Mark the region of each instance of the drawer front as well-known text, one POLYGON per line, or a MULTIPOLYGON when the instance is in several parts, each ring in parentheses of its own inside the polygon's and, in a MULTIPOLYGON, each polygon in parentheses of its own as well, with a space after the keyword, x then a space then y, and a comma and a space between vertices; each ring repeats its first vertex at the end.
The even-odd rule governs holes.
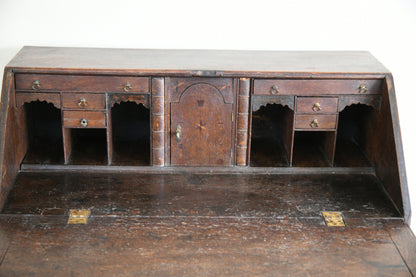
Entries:
POLYGON ((296 112, 299 113, 336 113, 338 109, 338 98, 332 98, 312 97, 298 97, 296 100, 296 112))
POLYGON ((309 96, 332 95, 355 94, 365 95, 366 94, 380 94, 382 89, 382 80, 302 80, 272 79, 264 80, 256 79, 254 82, 254 89, 253 93, 256 95, 290 95, 309 96))
POLYGON ((63 126, 67 128, 106 128, 106 113, 103 111, 63 111, 63 126))
POLYGON ((106 107, 105 94, 97 94, 67 93, 63 93, 62 96, 62 104, 64 109, 105 109, 106 107))
POLYGON ((316 129, 320 130, 324 129, 328 129, 332 130, 336 128, 337 119, 337 115, 336 114, 332 115, 328 115, 308 114, 297 114, 295 117, 295 129, 312 129, 310 130, 316 129))
POLYGON ((68 75, 58 75, 36 74, 16 74, 16 90, 47 91, 64 91, 87 92, 149 92, 149 79, 146 77, 134 77, 102 76, 90 76, 68 75))

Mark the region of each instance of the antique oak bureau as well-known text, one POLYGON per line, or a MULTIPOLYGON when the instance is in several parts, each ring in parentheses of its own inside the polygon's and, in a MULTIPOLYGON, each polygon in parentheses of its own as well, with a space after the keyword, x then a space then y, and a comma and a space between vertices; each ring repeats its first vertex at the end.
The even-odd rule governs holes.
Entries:
POLYGON ((38 47, 24 47, 8 65, 4 73, 1 108, 0 165, 1 170, 0 207, 3 207, 17 177, 22 172, 118 172, 155 174, 185 172, 189 173, 260 174, 348 174, 376 176, 382 190, 406 223, 411 217, 392 74, 368 52, 292 52, 104 49, 38 47))

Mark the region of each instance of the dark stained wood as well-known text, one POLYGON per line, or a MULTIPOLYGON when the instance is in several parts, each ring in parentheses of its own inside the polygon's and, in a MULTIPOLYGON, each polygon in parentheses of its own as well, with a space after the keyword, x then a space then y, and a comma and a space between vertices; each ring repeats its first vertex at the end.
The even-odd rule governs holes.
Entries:
POLYGON ((207 80, 196 80, 188 84, 188 86, 183 86, 181 80, 176 81, 177 85, 175 90, 171 88, 171 130, 171 165, 214 166, 231 166, 233 156, 232 145, 233 127, 235 120, 233 120, 235 91, 234 92, 231 80, 220 80, 228 85, 219 89, 215 79, 214 83, 207 80), (225 90, 224 95, 221 90, 225 90))
POLYGON ((152 120, 155 119, 156 124, 152 124, 152 144, 151 163, 156 166, 161 166, 165 165, 165 136, 166 138, 165 129, 165 83, 163 78, 152 78, 152 120))
POLYGON ((299 113, 315 113, 319 114, 324 113, 322 114, 329 113, 336 113, 338 110, 338 98, 333 98, 325 97, 327 98, 319 97, 297 97, 296 100, 296 112, 299 113))
POLYGON ((7 198, 8 193, 12 186, 28 147, 28 141, 27 134, 25 129, 26 121, 24 109, 20 108, 16 108, 15 98, 14 95, 15 91, 13 82, 14 78, 13 74, 11 70, 6 69, 4 73, 3 82, 0 111, 0 166, 1 172, 0 187, 0 206, 2 208, 7 198))
POLYGON ((0 276, 138 275, 287 276, 335 276, 413 276, 415 241, 407 226, 411 215, 392 77, 388 70, 367 52, 287 52, 106 49, 25 47, 5 69, 0 124, 0 207, 8 199, 0 218, 0 276), (87 225, 66 225, 68 210, 74 208, 90 209, 92 215, 87 225), (324 226, 321 211, 341 211, 347 227, 335 228, 324 226), (78 106, 81 98, 86 98, 87 107, 78 106), (89 122, 87 127, 79 126, 83 117, 89 122), (320 103, 321 111, 312 110, 314 103, 320 103), (314 129, 310 124, 316 117, 319 125, 314 129), (95 125, 93 115, 99 115, 95 125))
POLYGON ((360 149, 360 146, 353 142, 342 138, 338 137, 336 143, 335 162, 334 160, 335 166, 346 167, 367 167, 372 166, 362 149, 360 149))
POLYGON ((240 166, 244 166, 248 165, 248 155, 249 127, 250 93, 250 79, 243 78, 239 80, 238 106, 237 117, 237 128, 236 157, 236 165, 240 166))
POLYGON ((270 96, 258 95, 254 95, 252 98, 252 110, 253 112, 259 110, 261 106, 265 106, 268 104, 279 104, 283 106, 287 106, 292 110, 294 110, 295 103, 294 96, 270 96))
POLYGON ((293 73, 307 73, 303 75, 308 79, 312 74, 339 73, 348 73, 359 74, 368 73, 377 74, 382 77, 389 71, 368 52, 362 51, 244 51, 222 50, 166 50, 144 49, 115 49, 93 48, 45 47, 31 47, 25 46, 8 65, 18 70, 36 68, 45 71, 54 71, 71 72, 75 71, 120 72, 128 72, 132 74, 139 70, 142 75, 156 74, 163 77, 167 74, 173 74, 201 76, 208 75, 212 77, 241 75, 262 76, 282 74, 289 76, 293 73))
POLYGON ((151 119, 151 114, 149 110, 141 104, 138 104, 134 102, 122 102, 119 104, 114 105, 111 109, 111 116, 110 120, 112 125, 112 136, 113 155, 111 164, 119 166, 142 166, 151 164, 151 127, 150 123, 151 119))
POLYGON ((183 174, 193 173, 204 174, 257 174, 261 175, 280 174, 366 174, 375 175, 375 171, 374 167, 298 167, 242 167, 191 167, 187 166, 165 167, 157 167, 125 165, 119 166, 114 165, 110 166, 104 165, 90 165, 86 167, 82 165, 75 165, 71 164, 67 165, 39 164, 27 164, 21 163, 21 172, 87 172, 110 173, 130 173, 153 174, 176 174, 179 172, 183 174))
POLYGON ((340 276, 412 276, 388 234, 389 224, 381 220, 373 222, 375 226, 332 229, 321 225, 323 220, 303 219, 212 218, 184 217, 176 218, 113 218, 93 217, 87 225, 67 226, 62 217, 45 216, 28 218, 14 217, 7 217, 8 224, 1 224, 2 232, 11 238, 8 249, 0 269, 0 274, 6 276, 25 276, 29 275, 50 276, 114 276, 252 276, 334 276, 334 272, 340 276))
POLYGON ((87 110, 92 109, 106 109, 106 95, 104 94, 79 93, 62 93, 62 105, 63 109, 83 109, 87 110), (86 101, 80 101, 84 99, 86 101))
POLYGON ((21 93, 17 92, 15 95, 16 99, 16 104, 18 108, 22 107, 25 103, 28 103, 36 101, 51 103, 57 108, 60 109, 61 107, 61 97, 59 93, 21 93))
POLYGON ((397 160, 397 164, 392 165, 394 171, 397 171, 398 179, 393 182, 391 182, 387 185, 392 189, 396 186, 396 190, 400 190, 401 199, 403 201, 400 201, 400 197, 396 197, 394 200, 398 205, 403 204, 404 218, 407 223, 409 222, 411 214, 410 201, 408 191, 408 187, 405 168, 404 157, 401 136, 399 120, 394 86, 393 77, 391 74, 387 74, 385 81, 386 89, 388 93, 388 100, 390 108, 390 114, 392 122, 392 128, 394 139, 394 144, 396 155, 397 160), (398 187, 394 182, 398 183, 400 183, 400 189, 398 187))
POLYGON ((16 74, 16 89, 19 90, 44 91, 64 91, 87 92, 125 92, 129 93, 136 92, 149 92, 149 82, 148 78, 138 77, 133 78, 128 76, 124 77, 104 76, 87 76, 65 75, 28 74, 16 74), (33 81, 38 81, 39 85, 37 86, 33 86, 33 81), (130 84, 130 86, 126 88, 126 84, 130 84))
POLYGON ((108 165, 111 165, 113 161, 113 149, 114 149, 113 145, 113 141, 112 114, 112 107, 113 103, 111 103, 111 98, 109 94, 105 94, 106 100, 105 99, 106 106, 106 120, 107 126, 106 130, 107 146, 107 154, 108 162, 107 160, 108 165))
POLYGON ((336 131, 296 131, 294 140, 293 149, 293 166, 302 167, 319 167, 332 166, 333 164, 335 147, 336 131))
POLYGON ((64 110, 62 114, 63 116, 63 126, 66 128, 106 128, 106 111, 82 111, 68 110, 64 110), (85 127, 81 125, 81 120, 86 118, 87 122, 87 126, 85 127))
MULTIPOLYGON (((393 91, 392 83, 386 80, 382 96, 382 104, 379 112, 373 111, 368 118, 364 127, 366 142, 363 147, 366 154, 371 163, 375 165, 377 174, 389 195, 403 213, 406 205, 403 199, 403 195, 400 188, 397 184, 403 185, 399 169, 402 167, 398 164, 400 160, 403 162, 402 158, 397 157, 400 152, 397 152, 398 143, 401 143, 399 134, 399 130, 394 131, 393 121, 393 117, 396 113, 392 110, 395 105, 395 97, 392 95, 393 91)), ((396 124, 398 124, 396 117, 396 124)))
POLYGON ((271 166, 275 167, 280 166, 290 166, 291 162, 291 151, 293 139, 293 130, 294 112, 286 106, 271 104, 273 105, 267 104, 266 106, 262 106, 258 111, 253 111, 252 115, 251 138, 251 149, 250 166, 271 166))
POLYGON ((134 102, 138 104, 143 104, 143 106, 149 109, 150 109, 150 102, 149 98, 150 98, 149 94, 142 94, 114 93, 110 93, 112 94, 108 94, 108 107, 111 108, 116 104, 120 104, 122 102, 134 102))
POLYGON ((63 143, 64 157, 65 164, 69 164, 71 156, 72 150, 71 130, 70 128, 62 128, 63 139, 63 143))
POLYGON ((378 179, 374 175, 354 174, 276 174, 267 175, 249 174, 195 174, 191 173, 161 174, 64 172, 27 172, 19 174, 3 213, 8 214, 40 214, 43 209, 58 208, 64 210, 70 209, 91 208, 93 215, 144 216, 180 216, 261 217, 286 218, 293 217, 319 217, 322 210, 343 212, 345 218, 396 218, 399 213, 380 187, 378 179))
POLYGON ((99 165, 108 165, 107 144, 107 134, 106 129, 98 128, 76 128, 71 130, 70 135, 71 149, 71 153, 69 161, 69 164, 74 165, 92 165, 90 166, 99 165))
POLYGON ((119 174, 39 173, 21 173, 0 219, 0 228, 3 258, 0 270, 1 275, 39 275, 46 276, 73 275, 106 275, 191 276, 197 275, 216 276, 220 275, 235 276, 287 276, 305 272, 310 275, 327 276, 339 275, 376 276, 410 276, 412 257, 407 255, 414 243, 403 249, 399 242, 408 236, 400 234, 408 227, 395 217, 397 212, 388 198, 383 197, 376 177, 371 175, 243 175, 177 174, 171 175, 119 174), (92 214, 86 225, 66 225, 68 207, 73 208, 90 208, 92 214), (342 211, 347 227, 326 227, 320 214, 321 209, 342 211))
POLYGON ((295 117, 295 129, 305 129, 318 130, 331 129, 335 129, 337 125, 337 115, 335 114, 331 115, 315 114, 296 114, 295 117), (318 124, 317 126, 314 124, 310 124, 315 120, 317 120, 318 124))
POLYGON ((263 80, 261 79, 254 79, 254 95, 273 95, 272 90, 272 86, 277 86, 279 91, 275 94, 282 95, 314 96, 328 95, 357 94, 361 94, 359 87, 364 84, 368 90, 365 94, 380 94, 381 92, 383 82, 380 80, 367 80, 363 79, 351 80, 306 80, 268 79, 263 80))
POLYGON ((389 231, 391 238, 406 264, 410 272, 414 274, 416 273, 416 238, 410 229, 408 225, 402 224, 404 225, 399 225, 389 229, 389 231))
POLYGON ((362 104, 374 107, 375 109, 379 111, 381 107, 381 103, 382 97, 381 95, 361 95, 359 96, 343 96, 339 97, 338 107, 338 111, 341 112, 345 109, 345 107, 355 104, 362 104))

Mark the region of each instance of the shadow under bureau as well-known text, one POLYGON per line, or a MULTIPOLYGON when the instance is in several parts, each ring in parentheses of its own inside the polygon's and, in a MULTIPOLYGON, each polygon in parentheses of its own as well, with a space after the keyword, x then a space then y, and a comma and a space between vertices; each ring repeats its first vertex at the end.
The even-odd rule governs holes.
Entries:
MULTIPOLYGON (((219 174, 225 178, 199 177, 201 182, 209 182, 232 189, 234 180, 249 186, 259 182, 257 178, 292 183, 296 189, 278 191, 290 199, 302 199, 295 213, 289 201, 284 205, 276 199, 272 204, 247 208, 246 213, 274 217, 313 217, 326 210, 340 210, 348 224, 348 216, 398 219, 407 225, 410 218, 410 209, 392 74, 368 52, 301 52, 111 49, 24 47, 6 67, 3 80, 0 139, 0 166, 1 172, 0 207, 4 207, 11 190, 15 190, 5 210, 10 213, 21 189, 26 186, 32 190, 37 179, 50 175, 54 182, 85 177, 92 185, 84 192, 90 199, 99 194, 94 185, 100 173, 108 174, 114 182, 153 175, 214 176, 219 174), (345 179, 341 193, 333 188, 345 179), (372 207, 373 213, 364 212, 366 204, 372 207), (315 190, 310 190, 308 179, 315 184, 315 190)), ((217 203, 211 212, 220 216, 237 216, 225 208, 244 200, 231 197, 217 203)), ((201 215, 205 189, 210 190, 209 184, 203 183, 199 197, 193 192, 197 213, 201 215)), ((162 213, 139 205, 150 215, 181 214, 168 208, 162 213)), ((165 182, 166 186, 175 186, 175 177, 154 177, 154 182, 165 182)), ((160 201, 170 201, 175 197, 165 191, 160 201)), ((136 207, 125 199, 120 205, 127 205, 131 212, 136 207)), ((256 199, 275 197, 258 192, 256 199)), ((83 206, 106 205, 97 200, 83 206)), ((136 194, 132 186, 128 188, 130 196, 136 194)), ((68 203, 63 209, 71 208, 74 204, 68 203)))

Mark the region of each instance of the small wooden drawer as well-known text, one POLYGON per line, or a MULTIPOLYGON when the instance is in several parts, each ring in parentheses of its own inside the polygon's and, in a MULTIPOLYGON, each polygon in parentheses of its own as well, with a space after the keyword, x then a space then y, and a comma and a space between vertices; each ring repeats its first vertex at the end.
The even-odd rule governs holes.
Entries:
POLYGON ((45 91, 64 91, 87 92, 143 92, 141 93, 149 92, 149 78, 145 77, 135 77, 127 76, 123 77, 117 76, 92 76, 70 75, 59 75, 37 74, 16 74, 16 90, 45 91))
POLYGON ((298 97, 296 100, 296 112, 299 113, 336 113, 338 108, 338 98, 332 98, 326 97, 328 98, 318 97, 298 97))
POLYGON ((372 94, 380 94, 382 89, 382 80, 369 80, 365 79, 361 80, 334 80, 320 79, 308 80, 300 79, 296 80, 290 79, 256 79, 254 82, 254 89, 253 93, 256 95, 288 95, 309 96, 332 95, 359 94, 361 95, 372 94))
POLYGON ((310 114, 296 114, 295 119, 295 129, 311 129, 311 130, 315 129, 320 130, 325 129, 332 130, 336 129, 337 121, 337 115, 335 114, 328 115, 310 114))
POLYGON ((105 94, 94 94, 88 93, 90 94, 80 93, 62 93, 62 104, 64 109, 105 109, 106 107, 106 101, 105 94))
POLYGON ((67 128, 106 128, 106 113, 103 111, 71 111, 65 110, 67 111, 63 111, 63 126, 67 128))

